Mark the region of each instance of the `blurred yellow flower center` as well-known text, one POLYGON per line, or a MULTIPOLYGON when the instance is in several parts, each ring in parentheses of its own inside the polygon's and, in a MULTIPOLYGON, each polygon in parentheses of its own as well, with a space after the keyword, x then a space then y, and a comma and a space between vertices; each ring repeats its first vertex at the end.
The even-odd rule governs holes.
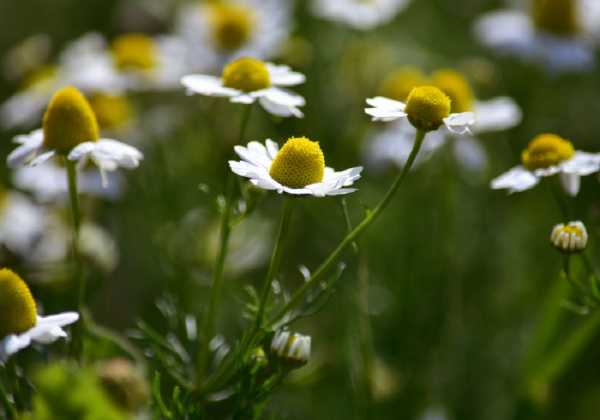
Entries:
POLYGON ((244 57, 236 60, 226 65, 223 71, 222 76, 224 86, 240 90, 246 92, 251 92, 267 88, 271 86, 270 76, 266 65, 263 61, 252 58, 244 57))
POLYGON ((35 302, 27 285, 17 274, 5 268, 0 270, 0 338, 10 334, 18 334, 27 331, 36 325, 37 319, 37 314, 35 302))
POLYGON ((90 141, 96 141, 99 137, 99 133, 98 124, 94 113, 89 103, 79 90, 70 86, 61 89, 55 93, 50 102, 44 115, 43 121, 44 144, 47 148, 56 150, 59 154, 66 154, 74 147, 83 142, 90 141))
POLYGON ((533 0, 533 19, 536 27, 541 30, 554 34, 562 36, 575 34, 579 28, 577 4, 577 0, 533 0))
POLYGON ((451 99, 451 113, 459 113, 471 111, 473 107, 474 97, 470 84, 463 75, 456 71, 451 69, 443 69, 433 73, 431 80, 432 84, 444 92, 451 99))
POLYGON ((298 138, 290 138, 277 154, 270 167, 269 173, 274 180, 285 186, 293 188, 301 188, 311 184, 319 182, 323 180, 325 164, 324 156, 318 142, 312 141, 305 137, 298 138))
POLYGON ((525 167, 531 170, 550 167, 573 157, 575 151, 573 145, 568 141, 554 134, 542 134, 535 137, 529 144, 527 148, 522 153, 522 162, 525 167))
POLYGON ((22 90, 35 89, 43 89, 51 87, 57 75, 58 71, 57 66, 53 65, 44 65, 35 70, 28 75, 24 80, 22 84, 22 90))
POLYGON ((390 73, 383 81, 379 90, 381 95, 393 99, 400 101, 405 102, 413 88, 427 84, 426 76, 418 69, 410 67, 404 67, 390 73))
POLYGON ((157 57, 156 46, 152 38, 144 34, 131 33, 119 36, 112 42, 112 53, 115 64, 119 70, 126 71, 131 70, 146 71, 154 69, 157 63, 157 57))
POLYGON ((255 18, 251 10, 246 7, 239 5, 222 3, 211 5, 210 21, 213 39, 219 49, 226 50, 236 50, 242 47, 250 38, 255 25, 255 18))
POLYGON ((105 130, 115 130, 120 128, 127 124, 132 117, 133 111, 132 106, 128 99, 124 96, 99 93, 92 96, 89 102, 96 116, 100 129, 105 130))
POLYGON ((405 111, 411 124, 420 130, 431 131, 436 129, 443 124, 443 119, 449 116, 451 108, 451 101, 449 97, 437 87, 431 86, 421 86, 413 89, 409 95, 407 101, 405 111))

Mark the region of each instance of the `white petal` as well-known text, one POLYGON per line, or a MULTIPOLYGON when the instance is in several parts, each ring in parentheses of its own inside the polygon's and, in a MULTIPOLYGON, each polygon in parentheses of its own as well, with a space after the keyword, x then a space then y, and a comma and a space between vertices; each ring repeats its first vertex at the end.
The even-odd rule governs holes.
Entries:
POLYGON ((370 98, 366 99, 366 103, 372 107, 376 108, 385 109, 392 111, 404 111, 406 106, 404 102, 398 101, 384 97, 378 96, 379 97, 370 98))
POLYGON ((532 188, 539 183, 539 177, 536 176, 530 171, 521 166, 517 166, 491 181, 491 189, 508 189, 510 193, 519 192, 532 188))
POLYGON ((231 97, 239 95, 241 93, 239 90, 226 87, 224 87, 221 79, 213 76, 205 75, 188 75, 181 78, 181 83, 187 90, 189 94, 197 93, 208 96, 227 97, 231 97))
POLYGON ((471 128, 475 123, 475 117, 474 113, 470 112, 465 112, 463 113, 455 113, 444 119, 444 122, 449 131, 456 134, 462 134, 469 133, 471 128))
POLYGON ((80 317, 77 312, 65 312, 60 314, 45 316, 38 316, 38 325, 42 324, 43 325, 47 325, 64 326, 72 324, 78 321, 80 317))
POLYGON ((39 155, 29 162, 30 167, 31 166, 37 166, 47 161, 53 157, 56 153, 54 150, 50 150, 39 155))
POLYGON ((257 97, 269 99, 271 102, 292 107, 300 107, 305 105, 306 103, 305 99, 302 96, 280 88, 273 87, 266 89, 251 93, 257 97))
POLYGON ((266 148, 264 146, 261 148, 256 146, 255 142, 250 142, 247 147, 239 146, 234 146, 234 151, 244 160, 254 165, 264 168, 269 168, 271 164, 272 160, 268 156, 266 148))
POLYGON ((14 142, 20 145, 7 156, 7 163, 9 167, 14 168, 25 164, 36 156, 43 148, 43 133, 42 129, 38 129, 26 135, 19 135, 14 138, 14 142))
POLYGON ((273 160, 278 152, 279 148, 278 144, 271 140, 272 139, 267 139, 265 143, 268 153, 270 159, 273 160))
POLYGON ((576 174, 582 176, 586 176, 594 173, 600 171, 600 154, 587 153, 587 152, 576 151, 574 156, 569 160, 561 164, 561 171, 571 174, 576 174))
POLYGON ((563 188, 565 192, 569 195, 573 197, 577 195, 580 189, 580 176, 575 174, 561 173, 560 176, 560 181, 563 188))
POLYGON ((0 363, 5 363, 11 355, 15 354, 22 349, 28 347, 31 341, 30 337, 26 333, 19 335, 9 335, 0 340, 0 363))
POLYGON ((267 66, 272 84, 276 86, 293 86, 301 84, 305 82, 306 78, 302 73, 292 71, 288 66, 284 65, 276 65, 272 63, 267 63, 267 66))
POLYGON ((506 97, 499 97, 487 101, 483 101, 475 103, 475 108, 476 122, 474 128, 475 132, 480 132, 499 131, 509 129, 519 124, 522 119, 522 112, 520 108, 512 98, 506 97))
POLYGON ((255 102, 256 98, 253 96, 249 94, 237 94, 239 95, 232 96, 230 100, 230 102, 235 103, 247 104, 251 104, 255 102))
POLYGON ((271 114, 281 117, 290 117, 303 118, 304 115, 301 110, 296 107, 292 105, 288 105, 282 104, 278 102, 274 102, 267 97, 260 97, 259 101, 261 105, 265 110, 271 114))
POLYGON ((365 112, 372 117, 372 121, 379 121, 388 122, 393 121, 400 118, 404 118, 408 115, 403 111, 397 110, 393 110, 378 108, 365 108, 365 112))

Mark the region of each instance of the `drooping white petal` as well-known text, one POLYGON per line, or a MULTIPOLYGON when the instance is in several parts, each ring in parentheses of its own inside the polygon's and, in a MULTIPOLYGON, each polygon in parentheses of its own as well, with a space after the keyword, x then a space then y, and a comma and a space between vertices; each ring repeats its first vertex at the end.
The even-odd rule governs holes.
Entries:
POLYGON ((476 117, 476 122, 473 128, 475 132, 480 133, 494 131, 499 131, 509 129, 519 124, 522 119, 522 112, 520 108, 512 98, 506 97, 499 97, 489 100, 476 102, 474 109, 476 117))
POLYGON ((118 167, 130 169, 138 167, 140 162, 143 158, 143 154, 139 150, 134 147, 113 139, 101 139, 95 142, 84 142, 75 147, 68 155, 68 159, 72 161, 78 161, 88 156, 102 169, 109 171, 114 170, 118 167))
POLYGON ((532 188, 539 183, 540 179, 530 171, 521 166, 516 166, 507 172, 492 180, 491 185, 491 189, 508 189, 509 193, 520 192, 532 188))
POLYGON ((56 155, 56 151, 54 150, 49 150, 37 156, 28 163, 31 166, 37 166, 47 161, 56 155))
POLYGON ((447 128, 453 133, 461 135, 470 132, 470 128, 476 123, 475 116, 473 112, 466 112, 462 113, 455 113, 444 119, 444 123, 447 128))
POLYGON ((568 173, 560 173, 560 183, 564 190, 568 195, 573 197, 577 195, 580 189, 580 176, 576 174, 568 173))
POLYGON ((304 115, 301 110, 296 107, 297 106, 283 104, 279 102, 273 102, 270 98, 265 96, 260 98, 259 101, 261 105, 265 110, 271 114, 281 117, 290 117, 303 118, 304 115))
POLYGON ((194 75, 188 75, 181 78, 181 83, 187 90, 188 94, 199 94, 208 96, 227 97, 232 97, 242 94, 239 90, 230 88, 223 86, 223 82, 220 78, 213 76, 196 74, 194 75))
POLYGON ((0 341, 0 364, 4 364, 8 359, 12 355, 25 348, 28 347, 31 342, 31 340, 28 335, 16 335, 12 334, 5 337, 0 341))
POLYGON ((20 145, 9 154, 7 158, 7 163, 9 167, 14 168, 27 163, 37 155, 42 150, 44 138, 42 129, 37 129, 26 135, 18 135, 12 140, 16 143, 20 145))

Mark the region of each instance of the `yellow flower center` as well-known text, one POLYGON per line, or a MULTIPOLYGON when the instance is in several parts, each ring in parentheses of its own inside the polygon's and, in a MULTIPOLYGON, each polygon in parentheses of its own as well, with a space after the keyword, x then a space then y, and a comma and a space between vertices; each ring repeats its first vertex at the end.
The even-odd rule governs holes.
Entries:
POLYGON ((311 184, 319 182, 323 180, 325 164, 324 156, 318 142, 314 142, 305 137, 293 138, 289 139, 277 154, 270 167, 269 173, 274 180, 285 186, 293 188, 301 188, 311 184))
POLYGON ((575 253, 583 251, 586 248, 588 239, 588 234, 584 224, 578 220, 573 222, 570 222, 566 225, 561 223, 553 228, 551 235, 551 243, 559 250, 565 253, 575 253))
POLYGON ((443 124, 443 119, 449 116, 451 108, 451 101, 449 97, 437 87, 431 86, 421 86, 413 89, 409 95, 407 101, 405 111, 411 124, 420 130, 429 131, 435 130, 443 124))
POLYGON ((529 144, 527 148, 522 153, 522 162, 525 167, 531 170, 550 167, 573 157, 575 151, 573 145, 568 141, 554 134, 542 134, 535 137, 529 144))
POLYGON ((433 73, 431 83, 445 93, 451 99, 451 113, 459 113, 472 111, 473 106, 474 96, 470 84, 463 75, 456 71, 451 69, 443 69, 433 73))
POLYGON ((579 26, 576 0, 533 0, 533 19, 536 27, 541 30, 561 36, 572 35, 578 32, 579 26))
POLYGON ((41 89, 50 88, 57 75, 58 70, 57 66, 53 65, 44 65, 35 70, 28 75, 24 80, 21 87, 22 90, 35 89, 41 89))
POLYGON ((131 120, 133 113, 132 105, 126 97, 121 95, 116 95, 99 93, 94 95, 90 98, 90 104, 96 116, 100 129, 105 130, 116 130, 124 126, 131 120))
POLYGON ((139 71, 148 71, 154 69, 157 63, 157 57, 156 46, 152 38, 144 34, 131 33, 119 36, 112 42, 112 51, 113 59, 117 68, 122 71, 136 70, 139 71))
POLYGON ((270 76, 266 65, 263 61, 253 58, 244 57, 227 64, 223 70, 222 77, 224 86, 240 90, 246 92, 251 92, 267 88, 271 86, 270 76))
POLYGON ((214 41, 219 49, 231 51, 241 48, 250 38, 255 25, 255 18, 251 10, 246 7, 240 5, 220 3, 212 5, 210 11, 210 24, 214 41))
POLYGON ((19 276, 9 269, 4 268, 0 270, 0 338, 10 334, 18 334, 27 331, 36 325, 37 319, 37 314, 35 302, 27 285, 19 276))
POLYGON ((379 90, 381 95, 393 99, 405 102, 413 88, 427 84, 426 76, 418 69, 410 67, 404 67, 394 71, 384 79, 379 90))
POLYGON ((99 137, 99 131, 96 117, 89 103, 79 90, 70 86, 61 89, 55 93, 50 102, 44 115, 43 121, 44 144, 47 148, 56 150, 59 154, 67 154, 72 148, 85 141, 96 141, 99 137))

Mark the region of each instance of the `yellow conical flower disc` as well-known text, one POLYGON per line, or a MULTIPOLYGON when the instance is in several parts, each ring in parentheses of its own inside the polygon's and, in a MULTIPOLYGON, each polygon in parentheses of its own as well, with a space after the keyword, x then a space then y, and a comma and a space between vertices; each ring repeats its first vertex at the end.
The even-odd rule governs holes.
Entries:
POLYGON ((156 46, 152 38, 147 35, 138 33, 132 33, 118 36, 112 43, 112 52, 115 65, 121 70, 136 70, 143 71, 152 70, 157 65, 157 57, 156 46))
POLYGON ((573 145, 567 140, 553 134, 542 134, 535 137, 529 144, 526 150, 522 151, 522 162, 524 166, 531 170, 549 167, 560 163, 573 157, 575 151, 573 145))
POLYGON ((469 83, 462 74, 454 70, 448 69, 443 69, 433 73, 431 80, 432 84, 444 92, 451 99, 451 113, 459 113, 471 111, 473 107, 474 97, 471 87, 469 83))
POLYGON ((323 180, 325 164, 324 156, 318 142, 314 142, 305 137, 298 138, 290 138, 277 154, 271 165, 269 172, 272 178, 283 185, 292 188, 301 188, 311 184, 319 182, 323 180))
POLYGON ((44 115, 43 122, 44 144, 47 148, 56 150, 59 154, 67 154, 72 148, 85 141, 96 141, 99 137, 98 124, 94 113, 89 103, 77 88, 71 87, 65 87, 56 92, 52 98, 44 115))
POLYGON ((211 6, 210 21, 213 38, 218 48, 231 51, 241 48, 250 38, 255 25, 255 19, 251 10, 244 6, 233 4, 218 3, 211 6))
POLYGON ((271 86, 271 82, 269 73, 266 64, 260 60, 254 58, 242 57, 230 63, 224 68, 222 76, 224 86, 240 90, 246 92, 251 92, 267 88, 271 86))
POLYGON ((533 19, 537 28, 544 31, 561 36, 572 35, 578 32, 579 28, 577 4, 577 0, 534 0, 533 5, 533 19))
POLYGON ((37 321, 37 314, 35 302, 27 285, 17 274, 5 268, 0 270, 0 338, 10 334, 16 334, 24 332, 35 326, 37 321))
POLYGON ((431 86, 419 86, 412 90, 407 100, 405 111, 411 124, 420 130, 431 131, 436 129, 443 124, 443 119, 449 116, 451 108, 451 101, 449 97, 437 87, 431 86))

